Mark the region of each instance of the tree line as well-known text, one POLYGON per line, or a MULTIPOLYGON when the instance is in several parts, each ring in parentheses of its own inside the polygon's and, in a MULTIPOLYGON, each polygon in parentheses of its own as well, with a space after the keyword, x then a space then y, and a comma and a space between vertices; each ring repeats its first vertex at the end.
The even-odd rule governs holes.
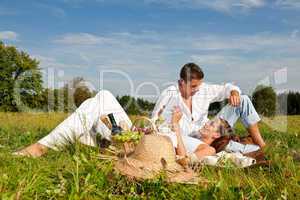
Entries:
MULTIPOLYGON (((6 45, 0 41, 0 111, 9 112, 38 111, 73 112, 85 100, 94 96, 98 92, 89 90, 83 77, 75 77, 61 88, 44 88, 43 85, 41 68, 39 66, 39 61, 30 57, 30 55, 23 51, 18 50, 16 47, 6 45)), ((145 114, 153 109, 154 104, 146 100, 139 98, 135 98, 128 96, 116 97, 120 103, 128 113, 136 115, 145 114)))
MULTIPOLYGON (((18 50, 16 47, 6 45, 0 41, 0 111, 18 112, 22 112, 30 110, 39 111, 48 111, 73 112, 82 102, 96 94, 96 91, 91 91, 85 83, 84 77, 75 77, 61 88, 55 89, 43 87, 42 75, 38 60, 30 57, 26 52, 18 50)), ((274 116, 275 114, 300 115, 300 93, 291 91, 277 95, 272 87, 262 86, 258 86, 253 93, 251 97, 255 107, 260 114, 267 116, 274 116)), ((129 115, 148 115, 154 108, 154 103, 141 98, 135 98, 128 95, 123 96, 117 96, 117 99, 129 115)), ((208 112, 212 115, 216 114, 227 102, 226 101, 211 104, 208 112)))

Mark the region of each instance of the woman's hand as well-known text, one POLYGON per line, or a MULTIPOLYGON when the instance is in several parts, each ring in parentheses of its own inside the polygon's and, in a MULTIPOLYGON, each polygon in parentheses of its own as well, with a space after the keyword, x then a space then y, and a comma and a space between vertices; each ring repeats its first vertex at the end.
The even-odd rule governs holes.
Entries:
POLYGON ((179 107, 177 106, 175 106, 173 110, 172 117, 172 118, 171 122, 173 127, 171 128, 175 129, 179 128, 179 122, 182 117, 183 114, 182 113, 179 107))
POLYGON ((176 154, 183 157, 186 157, 187 154, 186 151, 182 138, 181 131, 179 125, 180 119, 181 119, 183 114, 178 106, 175 106, 173 110, 172 117, 172 128, 171 126, 172 131, 176 134, 177 140, 176 154))

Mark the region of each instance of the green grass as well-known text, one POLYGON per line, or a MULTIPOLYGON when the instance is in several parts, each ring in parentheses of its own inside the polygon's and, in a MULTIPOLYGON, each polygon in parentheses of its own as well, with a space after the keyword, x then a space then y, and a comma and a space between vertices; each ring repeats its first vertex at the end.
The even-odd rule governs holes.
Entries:
MULTIPOLYGON (((300 199, 300 175, 299 162, 293 159, 293 155, 300 152, 300 116, 288 117, 287 126, 282 122, 287 118, 282 116, 271 121, 266 119, 266 123, 260 124, 261 131, 269 146, 266 154, 273 163, 270 168, 264 168, 242 169, 205 167, 199 172, 201 176, 207 178, 210 182, 206 184, 193 185, 171 184, 167 183, 161 178, 152 181, 132 182, 114 172, 112 162, 98 159, 98 149, 77 144, 66 147, 64 151, 57 152, 51 151, 44 157, 36 159, 14 157, 10 153, 15 150, 34 142, 51 131, 59 123, 68 115, 61 113, 40 114, 12 113, 0 113, 0 199, 147 199, 265 199, 300 199), (271 125, 275 130, 271 129, 271 125)), ((241 124, 237 124, 237 132, 242 134, 244 130, 241 124)))

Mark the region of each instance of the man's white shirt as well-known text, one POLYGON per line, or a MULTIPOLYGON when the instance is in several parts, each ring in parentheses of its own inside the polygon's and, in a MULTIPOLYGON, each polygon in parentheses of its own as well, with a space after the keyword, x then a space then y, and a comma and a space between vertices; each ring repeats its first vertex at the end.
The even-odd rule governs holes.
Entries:
POLYGON ((175 106, 179 106, 183 114, 183 115, 179 123, 182 135, 187 136, 191 135, 193 132, 197 131, 203 127, 208 120, 208 113, 209 105, 214 102, 219 102, 224 100, 228 98, 232 90, 237 90, 241 95, 241 90, 236 86, 232 84, 228 83, 222 85, 203 83, 199 86, 199 90, 192 96, 192 114, 186 105, 183 100, 180 92, 178 86, 171 85, 163 91, 160 96, 156 103, 155 107, 152 114, 152 120, 154 121, 158 119, 160 110, 163 109, 160 116, 166 121, 158 128, 160 132, 171 132, 169 125, 171 121, 172 112, 175 106))

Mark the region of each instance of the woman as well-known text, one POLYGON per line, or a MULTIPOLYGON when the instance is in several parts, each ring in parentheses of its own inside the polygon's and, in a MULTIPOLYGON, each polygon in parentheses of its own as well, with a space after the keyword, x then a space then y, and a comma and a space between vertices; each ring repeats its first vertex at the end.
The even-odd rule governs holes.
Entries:
MULTIPOLYGON (((179 123, 182 116, 181 110, 177 107, 175 107, 172 116, 172 130, 176 133, 177 141, 177 146, 176 151, 178 155, 186 157, 189 156, 192 162, 196 162, 200 160, 205 156, 214 155, 216 152, 214 148, 210 146, 213 142, 223 134, 224 130, 229 129, 233 129, 236 122, 240 119, 243 124, 248 131, 254 143, 252 151, 257 150, 266 146, 258 128, 258 122, 261 120, 248 96, 242 95, 240 105, 235 107, 227 105, 223 108, 213 120, 209 120, 200 130, 187 137, 181 133, 182 129, 180 129, 179 123), (194 140, 200 140, 202 144, 197 144, 194 140), (264 145, 259 145, 262 143, 264 145)), ((236 149, 239 145, 235 146, 235 145, 231 147, 236 149)))
POLYGON ((182 117, 182 113, 179 108, 180 107, 175 107, 173 111, 172 118, 172 130, 176 135, 177 141, 176 154, 180 157, 184 158, 188 158, 190 162, 197 162, 203 158, 203 157, 212 155, 216 154, 216 150, 212 147, 210 145, 214 140, 220 137, 220 128, 222 127, 221 120, 213 120, 209 122, 202 128, 198 131, 198 133, 201 138, 201 144, 197 146, 193 145, 193 140, 200 140, 195 138, 190 137, 183 139, 184 136, 181 134, 179 122, 182 117), (188 149, 185 149, 187 145, 188 149))

